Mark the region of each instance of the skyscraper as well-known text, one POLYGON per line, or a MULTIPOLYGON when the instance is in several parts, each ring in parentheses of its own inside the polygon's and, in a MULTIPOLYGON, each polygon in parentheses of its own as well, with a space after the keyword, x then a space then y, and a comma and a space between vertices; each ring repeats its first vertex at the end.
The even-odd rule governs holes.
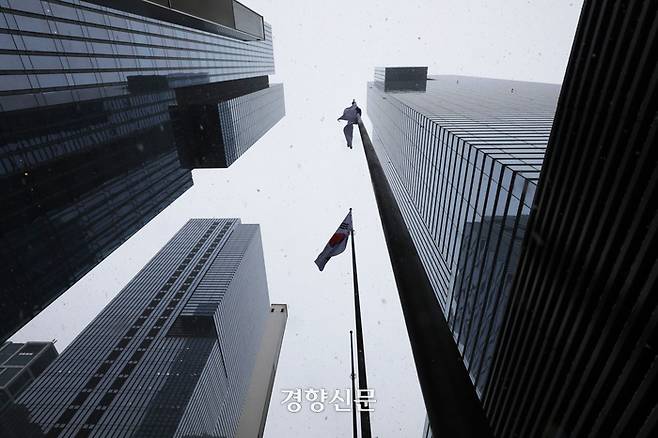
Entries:
POLYGON ((485 395, 493 355, 505 312, 508 296, 551 128, 559 91, 558 85, 456 76, 430 76, 425 83, 420 83, 417 76, 424 68, 415 67, 406 72, 404 68, 377 68, 374 82, 368 85, 368 114, 374 126, 372 141, 441 308, 479 396, 485 395))
POLYGON ((277 367, 288 315, 287 304, 272 304, 267 320, 260 348, 252 374, 251 381, 236 433, 235 438, 259 438, 263 436, 277 367))
POLYGON ((49 436, 125 436, 148 437, 183 436, 234 436, 270 310, 259 226, 242 224, 236 219, 191 219, 61 354, 55 362, 17 401, 19 407, 27 410, 32 423, 37 425, 49 436))
POLYGON ((510 297, 505 328, 500 335, 484 405, 496 437, 658 437, 658 166, 657 129, 658 99, 656 54, 658 38, 655 32, 658 2, 630 1, 626 3, 585 1, 576 33, 542 173, 510 297))
POLYGON ((267 75, 274 73, 271 27, 257 14, 235 1, 219 0, 209 3, 171 1, 163 2, 90 0, 86 1, 4 0, 0 5, 0 127, 0 205, 0 274, 3 279, 2 290, 0 340, 8 337, 178 197, 192 186, 191 167, 227 167, 284 115, 282 85, 270 86, 267 75), (212 139, 174 134, 181 132, 171 118, 191 108, 202 108, 200 115, 219 126, 212 139), (193 153, 208 150, 215 156, 230 157, 219 163, 193 153), (226 143, 228 152, 218 148, 226 143))
POLYGON ((282 84, 269 85, 267 76, 223 82, 206 86, 181 88, 177 89, 177 104, 170 109, 181 163, 186 168, 227 168, 243 154, 261 137, 284 116, 285 112, 282 84))
POLYGON ((0 347, 0 413, 21 394, 31 382, 43 372, 52 361, 56 358, 58 354, 52 342, 39 342, 17 343, 7 342, 0 347))
POLYGON ((52 342, 36 342, 18 343, 6 342, 0 349, 0 428, 3 438, 23 438, 27 436, 41 436, 39 427, 29 423, 29 413, 25 408, 18 405, 14 402, 44 370, 56 359, 58 354, 52 342))

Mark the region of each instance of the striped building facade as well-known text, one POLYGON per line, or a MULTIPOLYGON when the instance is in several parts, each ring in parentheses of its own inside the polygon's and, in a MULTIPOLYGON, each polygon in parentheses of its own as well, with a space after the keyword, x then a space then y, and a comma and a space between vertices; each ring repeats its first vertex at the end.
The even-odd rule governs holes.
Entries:
MULTIPOLYGON (((4 205, 0 220, 0 274, 4 279, 0 339, 6 339, 194 184, 189 167, 181 166, 180 143, 193 143, 195 139, 175 137, 170 108, 178 104, 179 90, 193 90, 198 96, 219 83, 233 88, 233 81, 265 82, 274 69, 271 25, 262 22, 260 37, 237 38, 247 34, 140 0, 115 2, 117 9, 104 6, 113 2, 97 0, 0 0, 0 204, 4 205)), ((237 13, 245 15, 237 2, 231 2, 237 13)))
POLYGON ((273 84, 267 88, 220 103, 219 108, 220 123, 222 128, 222 138, 224 146, 226 163, 228 167, 243 154, 285 115, 284 93, 283 84, 273 84))
POLYGON ((13 403, 16 399, 30 384, 36 378, 56 359, 58 353, 52 342, 37 342, 17 343, 7 342, 0 347, 0 412, 13 403))
POLYGON ((31 423, 39 426, 46 436, 75 437, 85 436, 122 437, 206 436, 227 437, 235 434, 270 307, 259 227, 255 225, 242 225, 238 219, 191 219, 83 331, 17 401, 19 406, 28 412, 31 423))
POLYGON ((368 85, 368 114, 374 126, 373 143, 441 307, 480 398, 485 395, 493 355, 505 312, 509 293, 549 136, 559 92, 557 85, 454 76, 432 76, 427 80, 426 91, 395 91, 395 82, 385 91, 383 77, 368 85))
POLYGON ((265 36, 262 40, 244 41, 120 10, 98 5, 92 2, 65 0, 1 0, 0 5, 0 39, 2 74, 0 104, 1 111, 8 111, 125 94, 125 86, 129 77, 143 75, 188 77, 201 74, 201 79, 190 82, 216 82, 274 74, 274 67, 271 26, 265 23, 265 36))
POLYGON ((658 63, 658 1, 605 2, 585 0, 570 57, 523 250, 511 292, 505 327, 501 333, 484 408, 495 437, 646 438, 658 436, 658 63))

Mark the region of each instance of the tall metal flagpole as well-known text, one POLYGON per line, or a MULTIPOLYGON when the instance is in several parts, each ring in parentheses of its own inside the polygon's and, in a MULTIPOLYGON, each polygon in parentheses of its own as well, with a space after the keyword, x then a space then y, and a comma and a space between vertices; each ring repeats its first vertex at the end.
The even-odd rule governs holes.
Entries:
POLYGON ((357 438, 357 424, 355 390, 355 379, 356 377, 354 367, 354 360, 353 337, 353 332, 354 331, 350 330, 350 341, 351 363, 351 387, 352 409, 353 431, 353 438, 357 438))
MULTIPOLYGON (((357 346, 357 356, 359 383, 359 400, 363 396, 367 394, 367 383, 363 336, 362 329, 357 270, 354 237, 354 225, 350 232, 351 237, 352 259, 354 290, 355 311, 357 346)), ((361 410, 360 414, 362 438, 371 438, 370 416, 368 411, 369 407, 367 402, 360 401, 361 410)), ((352 216, 352 224, 354 223, 352 216)), ((350 207, 350 212, 353 210, 350 207)))

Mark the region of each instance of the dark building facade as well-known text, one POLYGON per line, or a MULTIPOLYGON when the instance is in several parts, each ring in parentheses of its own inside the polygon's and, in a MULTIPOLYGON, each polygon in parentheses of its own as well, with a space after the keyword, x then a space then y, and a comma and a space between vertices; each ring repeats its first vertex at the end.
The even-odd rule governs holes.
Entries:
POLYGON ((265 32, 265 23, 262 16, 238 2, 234 0, 215 0, 211 1, 195 0, 87 0, 91 3, 116 9, 142 16, 169 22, 192 28, 247 41, 263 39, 265 32))
POLYGON ((417 86, 419 67, 406 74, 397 69, 376 69, 376 81, 369 84, 367 110, 374 127, 373 144, 449 327, 480 399, 486 394, 491 362, 504 317, 510 288, 544 156, 559 92, 558 85, 455 76, 431 76, 425 86, 417 86), (385 76, 390 70, 394 74, 388 85, 385 76))
POLYGON ((3 438, 22 438, 26 436, 42 436, 41 431, 38 426, 29 423, 29 412, 23 407, 16 404, 16 400, 45 369, 57 358, 58 354, 52 342, 36 342, 18 343, 6 342, 0 349, 0 430, 3 438))
POLYGON ((658 111, 657 66, 658 38, 656 32, 658 2, 602 2, 586 0, 584 4, 571 53, 542 172, 514 284, 511 290, 505 327, 500 336, 484 406, 496 437, 628 437, 645 438, 658 436, 658 183, 657 115, 658 111))
MULTIPOLYGON (((0 2, 0 189, 0 273, 3 277, 0 336, 4 340, 193 185, 190 169, 180 151, 201 149, 194 137, 180 137, 172 117, 184 96, 186 105, 194 104, 189 95, 212 101, 216 111, 225 101, 259 91, 262 105, 270 104, 272 92, 280 100, 269 106, 278 116, 252 128, 235 159, 261 135, 283 116, 282 86, 270 86, 266 75, 274 73, 271 27, 255 13, 243 10, 240 4, 232 1, 226 9, 234 19, 213 24, 204 14, 213 11, 196 10, 199 19, 176 11, 185 5, 167 9, 148 2, 47 0, 4 0, 0 2), (240 24, 242 19, 261 21, 262 32, 255 31, 253 24, 240 24), (209 91, 219 87, 232 92, 222 99, 209 91), (257 87, 237 87, 239 81, 261 84, 257 87)), ((211 162, 203 167, 224 167, 211 162)), ((243 111, 254 113, 248 104, 243 111)), ((226 126, 218 135, 232 127, 226 126)))
POLYGON ((238 219, 191 219, 63 352, 55 362, 17 400, 17 406, 27 412, 32 427, 36 424, 46 436, 134 436, 138 437, 195 436, 229 437, 235 434, 270 309, 260 233, 258 225, 242 225, 238 219))
POLYGON ((283 84, 275 84, 267 88, 220 103, 218 107, 221 128, 221 134, 225 152, 226 166, 230 166, 285 115, 285 111, 283 95, 283 84))
POLYGON ((426 91, 428 67, 376 67, 374 75, 374 83, 385 91, 426 91))
POLYGON ((188 168, 225 168, 230 166, 285 115, 285 107, 282 83, 269 85, 267 76, 250 78, 177 89, 177 104, 170 109, 181 166, 188 168))
POLYGON ((58 354, 52 342, 38 342, 18 343, 6 342, 0 349, 0 412, 4 411, 11 403, 15 402, 16 398, 55 360, 58 354))

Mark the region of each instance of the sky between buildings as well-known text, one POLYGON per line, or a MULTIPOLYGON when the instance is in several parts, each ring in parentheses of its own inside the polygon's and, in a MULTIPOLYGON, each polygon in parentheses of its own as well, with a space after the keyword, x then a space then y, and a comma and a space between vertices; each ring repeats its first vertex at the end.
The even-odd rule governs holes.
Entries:
POLYGON ((358 133, 353 151, 346 148, 337 118, 354 97, 365 111, 366 82, 372 80, 374 66, 429 66, 429 74, 453 74, 556 83, 562 82, 581 6, 582 0, 451 0, 395 1, 243 0, 244 4, 260 13, 273 25, 276 74, 270 81, 285 83, 286 117, 228 169, 194 170, 194 186, 14 336, 13 341, 57 339, 57 349, 61 352, 190 217, 240 217, 244 223, 261 224, 271 303, 288 303, 289 315, 265 432, 267 438, 302 436, 325 438, 351 436, 351 413, 336 412, 328 403, 322 413, 312 413, 307 402, 300 413, 289 413, 282 403, 287 389, 325 389, 330 392, 350 387, 349 331, 353 326, 353 294, 349 251, 330 261, 322 274, 312 262, 351 207, 353 207, 369 386, 375 389, 375 410, 371 418, 374 437, 420 437, 425 413, 408 339, 358 133))

